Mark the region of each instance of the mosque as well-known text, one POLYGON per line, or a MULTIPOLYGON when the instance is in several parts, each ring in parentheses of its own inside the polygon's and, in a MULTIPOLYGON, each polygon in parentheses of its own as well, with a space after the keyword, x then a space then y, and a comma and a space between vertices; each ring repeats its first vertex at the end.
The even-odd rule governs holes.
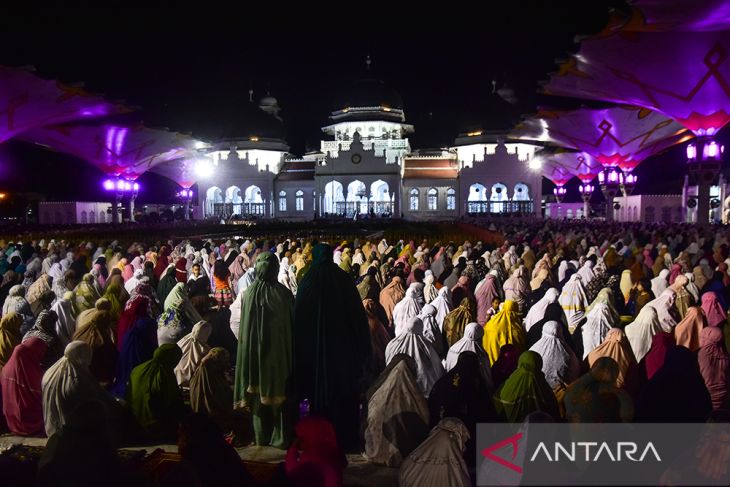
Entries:
MULTIPOLYGON (((417 129, 407 122, 402 97, 379 79, 362 79, 353 83, 340 98, 329 116, 329 123, 322 128, 323 135, 319 149, 298 158, 291 157, 284 135, 277 98, 267 95, 259 100, 257 119, 245 133, 216 143, 207 154, 213 165, 210 177, 199 180, 195 218, 271 218, 300 221, 331 217, 364 217, 379 218, 400 217, 410 220, 442 220, 466 215, 495 214, 540 214, 542 173, 530 164, 538 146, 510 139, 498 133, 479 131, 460 134, 449 147, 413 148, 408 137, 417 129)), ((249 92, 250 103, 254 103, 253 93, 249 92)))

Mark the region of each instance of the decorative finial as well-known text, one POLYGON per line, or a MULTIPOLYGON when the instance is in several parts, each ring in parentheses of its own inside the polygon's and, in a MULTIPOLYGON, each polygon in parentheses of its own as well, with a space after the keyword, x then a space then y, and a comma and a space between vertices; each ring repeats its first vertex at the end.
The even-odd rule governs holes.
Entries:
POLYGON ((253 94, 254 92, 252 88, 251 87, 248 91, 249 97, 249 102, 253 102, 253 94))
POLYGON ((367 55, 366 60, 366 69, 368 72, 370 71, 371 61, 372 63, 370 55, 367 55))

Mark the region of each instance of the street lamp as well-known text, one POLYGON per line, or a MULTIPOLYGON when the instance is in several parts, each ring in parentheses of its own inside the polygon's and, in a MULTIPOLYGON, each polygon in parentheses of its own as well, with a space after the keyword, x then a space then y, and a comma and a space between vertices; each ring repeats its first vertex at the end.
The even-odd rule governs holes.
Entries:
POLYGON ((124 195, 127 194, 130 196, 130 221, 134 223, 134 202, 138 194, 140 187, 139 183, 119 178, 115 179, 108 179, 102 182, 103 189, 110 192, 115 191, 115 199, 112 208, 112 219, 113 223, 119 223, 119 206, 124 195))
POLYGON ((619 175, 620 189, 624 196, 629 196, 633 191, 638 180, 637 176, 631 173, 625 173, 621 172, 619 175))
POLYGON ((590 216, 590 199, 594 190, 594 186, 586 182, 579 185, 579 190, 584 205, 583 212, 586 219, 590 216))
POLYGON ((189 220, 190 207, 194 193, 192 189, 184 188, 178 192, 177 195, 179 197, 183 200, 184 204, 184 219, 189 220))
POLYGON ((558 186, 552 190, 558 203, 561 203, 563 199, 567 192, 567 189, 562 186, 558 186))
POLYGON ((704 225, 709 223, 710 200, 710 188, 720 172, 724 147, 712 138, 717 133, 714 128, 698 130, 696 140, 688 144, 686 150, 688 169, 691 184, 697 185, 697 224, 704 225))
POLYGON ((608 167, 598 173, 598 178, 600 187, 603 194, 606 199, 606 221, 613 221, 613 199, 620 189, 620 182, 619 171, 614 167, 608 167))

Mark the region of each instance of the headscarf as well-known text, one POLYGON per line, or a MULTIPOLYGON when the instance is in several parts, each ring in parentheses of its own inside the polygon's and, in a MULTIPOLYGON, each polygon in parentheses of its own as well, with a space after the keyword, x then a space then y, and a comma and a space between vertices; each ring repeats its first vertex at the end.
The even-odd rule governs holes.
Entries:
POLYGON ((82 278, 81 282, 78 284, 74 290, 75 302, 75 310, 77 314, 93 308, 96 301, 101 297, 94 283, 94 277, 90 274, 85 274, 82 278))
POLYGON ((564 311, 568 322, 568 327, 571 334, 584 318, 586 309, 589 303, 583 283, 579 275, 573 274, 563 288, 558 300, 564 311))
POLYGON ((417 380, 423 394, 427 397, 434 384, 443 374, 444 370, 437 353, 433 347, 423 336, 423 324, 419 317, 411 317, 403 328, 402 333, 391 341, 386 348, 386 365, 397 355, 403 353, 415 359, 417 380))
POLYGON ((542 359, 538 353, 531 351, 525 351, 520 356, 517 368, 508 378, 494 397, 498 412, 503 413, 509 423, 520 423, 530 414, 534 412, 545 412, 554 418, 558 418, 558 408, 556 399, 542 372, 542 359))
POLYGON ((497 286, 496 277, 490 273, 477 285, 477 289, 475 294, 477 313, 476 319, 478 323, 486 323, 488 310, 492 307, 492 302, 495 298, 499 298, 499 294, 497 286))
POLYGON ((438 290, 434 284, 436 278, 431 270, 426 270, 424 278, 424 290, 423 290, 425 302, 430 303, 437 298, 438 294, 438 290))
POLYGON ((453 307, 452 303, 450 290, 446 287, 443 287, 439 290, 437 298, 433 300, 430 304, 434 306, 437 310, 436 319, 443 333, 444 327, 444 321, 446 317, 451 311, 453 307))
POLYGON ((675 345, 673 334, 661 331, 653 336, 651 347, 640 363, 643 368, 646 379, 651 379, 658 370, 660 370, 664 363, 667 350, 675 345))
POLYGON ((225 348, 215 347, 206 354, 190 379, 190 404, 193 411, 199 413, 203 413, 213 418, 223 431, 228 431, 231 427, 231 420, 233 413, 233 392, 225 377, 225 372, 231 364, 230 353, 225 348))
POLYGON ((26 293, 26 299, 31 308, 31 310, 35 316, 40 313, 41 309, 39 308, 43 305, 41 297, 48 292, 52 292, 51 281, 51 277, 45 274, 43 274, 29 287, 26 293))
POLYGON ((619 317, 610 300, 610 290, 604 289, 599 294, 589 308, 586 314, 586 321, 581 327, 581 333, 583 349, 583 358, 587 357, 589 353, 599 346, 604 340, 611 328, 619 325, 619 317))
POLYGON ((474 321, 476 317, 473 301, 469 297, 464 297, 461 301, 459 306, 451 311, 445 318, 443 322, 443 327, 446 337, 448 345, 451 346, 461 339, 463 336, 466 325, 474 321))
POLYGON ((501 310, 496 314, 485 324, 484 331, 483 346, 489 357, 492 364, 497 360, 501 347, 507 344, 513 344, 520 350, 525 350, 526 339, 524 330, 519 322, 519 316, 514 302, 508 300, 503 305, 501 310))
POLYGON ((686 289, 692 297, 693 301, 695 304, 700 302, 700 292, 698 287, 695 282, 696 280, 695 275, 690 272, 684 274, 686 278, 687 276, 688 282, 685 287, 686 289))
POLYGON ((102 298, 97 301, 94 309, 85 311, 79 318, 73 340, 79 340, 89 344, 93 352, 90 369, 95 378, 103 383, 111 384, 115 375, 118 351, 114 343, 110 308, 107 300, 102 298))
POLYGON ((706 320, 703 309, 697 306, 692 306, 688 311, 684 318, 673 330, 675 340, 677 345, 683 346, 694 352, 700 348, 700 338, 702 330, 706 325, 706 320))
POLYGON ((110 310, 111 320, 115 323, 118 321, 124 308, 126 301, 128 298, 128 294, 124 288, 116 284, 110 284, 107 288, 103 296, 101 296, 110 302, 110 310))
POLYGON ((44 429, 41 383, 43 375, 43 371, 41 362, 48 347, 44 341, 37 337, 30 337, 15 347, 11 356, 0 372, 0 397, 2 397, 2 409, 8 428, 12 433, 27 436, 42 433, 44 429))
POLYGON ((385 325, 378 316, 378 305, 373 299, 364 299, 363 304, 367 317, 370 331, 372 354, 372 361, 371 368, 373 377, 377 377, 386 368, 385 359, 385 350, 391 338, 386 329, 385 325))
POLYGON ((421 310, 421 306, 416 297, 416 289, 411 285, 407 290, 404 297, 397 303, 395 305, 392 312, 392 318, 394 326, 395 336, 399 336, 411 318, 418 316, 421 310))
POLYGON ((559 299, 560 294, 558 290, 554 288, 551 288, 546 291, 545 295, 530 308, 524 320, 524 327, 526 332, 528 332, 532 326, 543 319, 548 306, 553 303, 557 303, 559 299))
POLYGON ((89 401, 98 401, 105 405, 111 410, 115 405, 115 401, 109 393, 103 389, 89 371, 92 355, 91 347, 87 343, 80 341, 74 341, 66 346, 63 357, 44 373, 42 380, 43 415, 45 422, 45 432, 49 438, 63 427, 71 413, 80 405, 89 401))
POLYGON ((369 462, 394 467, 399 466, 403 460, 425 437, 428 431, 429 415, 428 405, 422 394, 422 387, 417 378, 417 364, 409 354, 398 354, 390 357, 389 365, 368 392, 367 422, 365 429, 365 449, 364 456, 369 462))
POLYGON ((469 487, 471 483, 464 455, 466 444, 470 437, 468 429, 461 420, 452 417, 448 417, 441 420, 433 429, 426 440, 407 457, 400 468, 398 485, 402 487, 436 487, 440 486, 459 487, 469 487))
POLYGON ((670 272, 668 269, 662 269, 656 278, 651 279, 651 290, 655 296, 659 296, 669 285, 668 281, 668 277, 670 272))
POLYGON ((560 328, 558 322, 554 321, 549 321, 543 327, 542 338, 530 348, 530 350, 539 353, 542 359, 542 370, 548 383, 553 389, 570 384, 577 379, 580 373, 580 363, 574 352, 565 341, 564 337, 560 336, 560 328))
POLYGON ((117 362, 115 381, 112 391, 117 397, 125 398, 128 381, 133 369, 137 366, 151 359, 158 345, 157 336, 157 322, 148 316, 144 315, 137 319, 121 339, 121 348, 117 362))
POLYGON ((179 420, 183 412, 183 399, 174 374, 174 367, 180 360, 183 353, 175 343, 165 343, 155 350, 152 359, 135 367, 130 376, 129 383, 126 393, 127 402, 138 424, 150 439, 159 439, 174 438, 177 431, 179 420))
POLYGON ((568 387, 565 393, 563 400, 566 421, 573 423, 600 423, 620 421, 628 422, 633 419, 633 402, 630 396, 615 384, 619 375, 619 367, 615 360, 609 357, 601 357, 594 362, 590 371, 568 387), (610 398, 615 398, 619 404, 619 411, 615 410, 614 403, 610 398))
POLYGON ((171 266, 164 271, 164 275, 159 281, 157 287, 157 297, 160 303, 164 303, 167 297, 172 290, 177 284, 177 281, 175 277, 175 268, 171 266))
POLYGON ((494 386, 491 373, 489 358, 482 345, 483 334, 484 334, 483 328, 476 323, 471 323, 466 326, 463 338, 450 347, 445 362, 445 370, 448 372, 456 366, 460 355, 464 352, 472 352, 477 356, 480 366, 480 371, 484 378, 485 383, 489 390, 494 390, 494 386))
POLYGON ((708 326, 722 326, 727 320, 727 316, 719 301, 715 292, 710 291, 703 294, 701 305, 706 317, 708 326))
POLYGON ((158 321, 158 341, 162 343, 178 342, 186 333, 189 326, 202 320, 199 314, 188 298, 184 283, 177 283, 164 302, 164 310, 158 321))
POLYGON ((526 310, 527 302, 531 291, 529 285, 526 280, 526 270, 524 267, 520 266, 513 272, 511 277, 506 280, 503 286, 506 301, 512 301, 516 304, 518 312, 523 312, 526 310))
POLYGON ((182 351, 182 358, 176 366, 174 371, 178 384, 183 387, 188 385, 191 377, 195 370, 199 365, 205 355, 210 351, 210 347, 207 342, 212 332, 212 326, 209 322, 201 321, 194 325, 192 331, 176 343, 182 351))
POLYGON ((14 312, 11 312, 1 317, 0 321, 0 371, 3 365, 8 362, 15 347, 21 342, 22 337, 20 330, 23 321, 21 316, 14 312))
POLYGON ((424 326, 423 331, 424 338, 434 347, 439 357, 443 359, 446 355, 448 348, 446 338, 442 333, 436 319, 436 308, 429 304, 426 304, 421 310, 418 316, 422 321, 424 326))
POLYGON ((730 355, 724 350, 723 343, 723 333, 721 328, 713 327, 707 327, 702 330, 700 336, 700 346, 697 357, 701 373, 712 400, 713 409, 718 409, 723 407, 728 396, 730 373, 730 355))
POLYGON ((129 329, 131 329, 135 322, 140 318, 144 316, 150 316, 150 310, 151 300, 146 296, 138 294, 131 298, 125 305, 125 309, 121 314, 116 327, 116 344, 118 349, 121 350, 123 338, 129 329))
POLYGON ((383 307, 390 322, 393 322, 393 312, 397 303, 405 297, 405 290, 403 287, 403 279, 398 276, 394 276, 390 283, 385 286, 381 292, 379 298, 380 303, 383 307))
POLYGON ((674 328, 681 319, 678 312, 675 307, 676 293, 670 288, 666 288, 663 293, 653 300, 647 303, 642 309, 648 308, 652 308, 656 311, 660 325, 663 331, 668 332, 672 332, 674 328))
POLYGON ((588 365, 592 367, 597 360, 602 357, 611 357, 618 365, 619 369, 619 373, 616 381, 617 387, 623 387, 626 383, 631 381, 633 370, 637 364, 631 345, 623 331, 619 328, 612 328, 607 334, 602 344, 595 348, 587 357, 588 365))
POLYGON ((621 275, 620 288, 624 300, 627 304, 630 297, 630 293, 632 289, 634 284, 632 279, 630 270, 624 270, 621 275))

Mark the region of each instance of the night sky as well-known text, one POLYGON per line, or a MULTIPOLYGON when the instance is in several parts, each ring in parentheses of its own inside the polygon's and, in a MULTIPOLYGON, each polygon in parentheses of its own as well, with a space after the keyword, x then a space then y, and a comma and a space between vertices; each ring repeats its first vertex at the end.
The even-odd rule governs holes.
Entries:
MULTIPOLYGON (((211 141, 245 130, 258 115, 247 100, 250 87, 257 99, 269 92, 280 101, 287 140, 295 154, 319 147, 320 131, 339 94, 358 78, 379 77, 403 96, 407 121, 415 125, 416 132, 411 139, 413 148, 441 146, 452 142, 457 133, 475 129, 509 130, 525 114, 533 112, 538 105, 575 106, 575 102, 538 95, 538 83, 556 68, 555 60, 577 49, 574 36, 594 33, 605 25, 610 8, 624 8, 622 1, 590 1, 574 2, 511 2, 498 6, 486 1, 477 9, 449 12, 375 2, 368 3, 346 2, 298 12, 275 2, 254 10, 218 5, 214 2, 133 8, 128 2, 106 2, 97 10, 75 10, 65 7, 35 7, 33 12, 3 15, 0 24, 0 65, 35 65, 38 75, 67 82, 84 82, 87 89, 141 108, 134 116, 152 127, 165 127, 211 141), (491 92, 493 79, 512 88, 519 101, 512 105, 491 92), (367 54, 373 59, 369 74, 364 68, 367 54)), ((101 196, 97 186, 103 175, 91 166, 70 157, 12 141, 0 146, 0 183, 16 191, 37 191, 52 199, 94 199, 101 196)), ((141 201, 168 201, 176 186, 157 175, 143 175, 141 201)), ((649 178, 654 160, 637 169, 640 179, 639 191, 677 191, 682 178, 664 179, 649 178)), ((681 149, 662 156, 662 164, 682 167, 681 149)))

